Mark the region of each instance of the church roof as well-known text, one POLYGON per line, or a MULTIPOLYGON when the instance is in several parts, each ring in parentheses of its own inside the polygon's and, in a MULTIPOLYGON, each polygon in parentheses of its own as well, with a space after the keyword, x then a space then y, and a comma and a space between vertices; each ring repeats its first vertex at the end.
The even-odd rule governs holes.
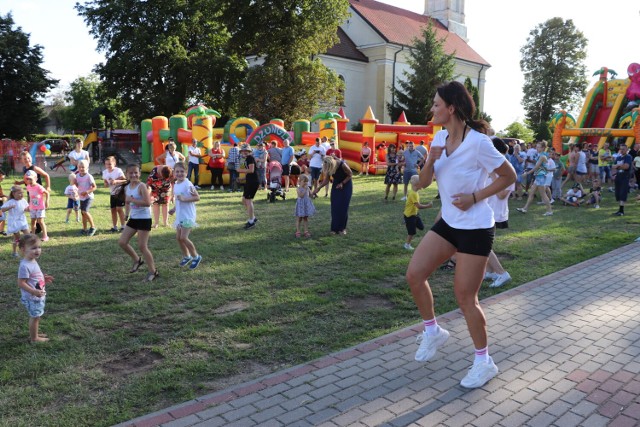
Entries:
POLYGON ((387 42, 407 46, 413 45, 413 38, 421 38, 422 28, 431 21, 436 32, 437 39, 445 39, 443 47, 447 54, 455 53, 455 58, 484 65, 491 65, 474 50, 459 36, 449 30, 437 20, 427 16, 373 0, 349 0, 353 10, 372 26, 371 27, 387 42))
POLYGON ((368 62, 368 58, 359 50, 355 44, 349 37, 342 29, 343 28, 338 27, 337 33, 339 40, 339 42, 328 50, 326 53, 328 55, 350 59, 364 62, 368 62))

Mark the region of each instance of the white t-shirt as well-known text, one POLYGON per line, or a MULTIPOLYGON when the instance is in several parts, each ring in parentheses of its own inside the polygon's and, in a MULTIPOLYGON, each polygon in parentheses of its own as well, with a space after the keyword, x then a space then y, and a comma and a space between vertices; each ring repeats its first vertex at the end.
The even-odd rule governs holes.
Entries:
POLYGON ((322 168, 322 161, 325 154, 326 156, 326 151, 322 145, 318 146, 314 145, 309 148, 308 152, 309 160, 309 167, 322 168))
POLYGON ((165 165, 171 167, 172 169, 174 168, 177 161, 177 158, 175 149, 173 155, 169 150, 165 150, 165 165))
POLYGON ((7 234, 13 234, 25 230, 29 230, 28 222, 26 217, 25 210, 29 205, 25 198, 18 200, 14 199, 10 199, 2 205, 6 210, 6 216, 7 234), (8 209, 10 207, 13 209, 8 209))
POLYGON ((538 157, 538 152, 536 148, 529 148, 523 156, 525 160, 525 170, 528 170, 533 169, 537 161, 538 157))
MULTIPOLYGON (((116 180, 125 178, 125 176, 123 172, 120 168, 116 167, 110 172, 106 169, 102 171, 102 177, 105 182, 106 182, 110 179, 116 180)), ((117 186, 112 184, 109 184, 110 192, 111 195, 113 195, 117 186)))
POLYGON ((199 164, 199 161, 200 157, 196 156, 201 154, 200 148, 196 146, 197 147, 190 146, 188 150, 189 158, 189 163, 199 164))
POLYGON ((547 178, 552 178, 555 170, 556 169, 556 165, 555 161, 551 158, 547 156, 547 161, 545 167, 547 171, 547 178))
POLYGON ((576 168, 576 171, 582 173, 587 173, 587 165, 586 167, 587 162, 587 158, 586 154, 582 151, 580 151, 576 168))
POLYGON ((74 150, 70 152, 69 151, 68 157, 72 160, 76 161, 76 163, 80 161, 81 160, 86 160, 90 163, 90 159, 88 151, 84 150, 81 150, 79 154, 78 152, 74 150))
POLYGON ((95 198, 93 192, 83 196, 81 193, 86 192, 94 185, 95 185, 95 181, 93 177, 90 173, 87 173, 83 176, 78 173, 76 176, 77 185, 79 193, 79 200, 82 201, 95 198))
MULTIPOLYGON (((129 204, 130 209, 129 214, 130 219, 151 219, 151 208, 148 206, 144 206, 136 205, 134 201, 129 204)), ((141 191, 142 187, 140 182, 135 188, 131 188, 131 183, 125 187, 126 196, 134 199, 135 200, 142 200, 143 198, 141 191)), ((144 190, 148 192, 148 188, 144 190)))
MULTIPOLYGON (((509 208, 508 204, 509 200, 509 195, 515 191, 515 182, 508 187, 509 193, 504 199, 500 199, 496 194, 486 199, 494 214, 494 218, 496 222, 503 222, 508 221, 509 217, 509 208)), ((486 186, 490 185, 492 182, 491 178, 488 178, 486 186)))
MULTIPOLYGON (((489 174, 508 160, 495 149, 489 137, 474 130, 470 130, 466 137, 450 157, 443 151, 442 156, 434 163, 434 172, 437 179, 438 187, 442 205, 442 217, 449 226, 459 229, 484 229, 493 227, 495 223, 493 212, 486 199, 481 200, 466 211, 461 210, 452 204, 454 194, 471 194, 484 188, 489 174)), ((445 146, 448 133, 445 129, 435 135, 432 146, 445 146)))
POLYGON ((175 201, 175 221, 173 225, 174 227, 183 226, 187 228, 192 228, 197 226, 196 221, 196 202, 184 202, 177 199, 178 195, 189 197, 191 196, 191 191, 195 188, 191 182, 185 179, 181 182, 175 182, 173 189, 174 195, 176 196, 175 201))

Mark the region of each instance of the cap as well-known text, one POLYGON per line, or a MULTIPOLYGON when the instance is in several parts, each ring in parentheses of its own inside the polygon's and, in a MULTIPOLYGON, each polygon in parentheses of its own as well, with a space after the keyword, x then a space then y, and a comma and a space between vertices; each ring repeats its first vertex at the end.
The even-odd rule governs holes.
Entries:
POLYGON ((243 143, 242 145, 241 143, 239 150, 242 151, 252 151, 249 144, 245 143, 243 143))
POLYGON ((26 178, 34 178, 34 180, 37 176, 36 172, 32 170, 27 170, 24 176, 26 178))

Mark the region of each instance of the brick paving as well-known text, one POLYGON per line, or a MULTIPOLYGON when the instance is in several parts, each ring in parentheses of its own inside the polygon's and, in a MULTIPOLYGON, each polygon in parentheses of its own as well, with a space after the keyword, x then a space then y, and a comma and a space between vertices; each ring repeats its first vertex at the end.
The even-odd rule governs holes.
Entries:
POLYGON ((451 338, 431 362, 414 362, 415 338, 422 325, 410 327, 319 359, 123 423, 117 427, 240 426, 363 426, 506 426, 638 426, 640 420, 640 243, 634 243, 481 301, 488 320, 491 354, 500 369, 499 375, 479 389, 469 390, 458 385, 472 361, 472 346, 462 314, 457 310, 438 317, 438 322, 451 332, 451 338))

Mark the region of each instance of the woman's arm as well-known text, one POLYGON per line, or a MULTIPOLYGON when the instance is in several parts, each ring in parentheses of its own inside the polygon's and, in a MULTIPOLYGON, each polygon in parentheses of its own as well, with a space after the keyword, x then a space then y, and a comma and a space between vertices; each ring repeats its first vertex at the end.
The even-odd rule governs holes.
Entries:
POLYGON ((336 185, 336 189, 340 189, 344 188, 344 185, 349 182, 352 178, 352 172, 350 168, 347 164, 343 162, 341 166, 346 175, 345 179, 341 182, 336 185))
POLYGON ((46 172, 41 168, 35 165, 33 170, 38 174, 45 178, 46 183, 45 188, 48 190, 46 191, 50 191, 50 177, 48 173, 46 172))
POLYGON ((427 159, 422 167, 419 175, 418 190, 430 186, 433 181, 434 173, 434 167, 435 161, 441 157, 444 147, 442 146, 432 146, 429 152, 427 159))
POLYGON ((165 151, 155 158, 156 163, 164 164, 163 160, 166 158, 166 151, 165 151))
POLYGON ((488 186, 470 194, 457 193, 453 195, 454 200, 453 205, 464 211, 470 209, 475 203, 496 194, 516 181, 516 175, 515 171, 509 162, 505 159, 501 166, 494 170, 494 172, 498 177, 488 186))

